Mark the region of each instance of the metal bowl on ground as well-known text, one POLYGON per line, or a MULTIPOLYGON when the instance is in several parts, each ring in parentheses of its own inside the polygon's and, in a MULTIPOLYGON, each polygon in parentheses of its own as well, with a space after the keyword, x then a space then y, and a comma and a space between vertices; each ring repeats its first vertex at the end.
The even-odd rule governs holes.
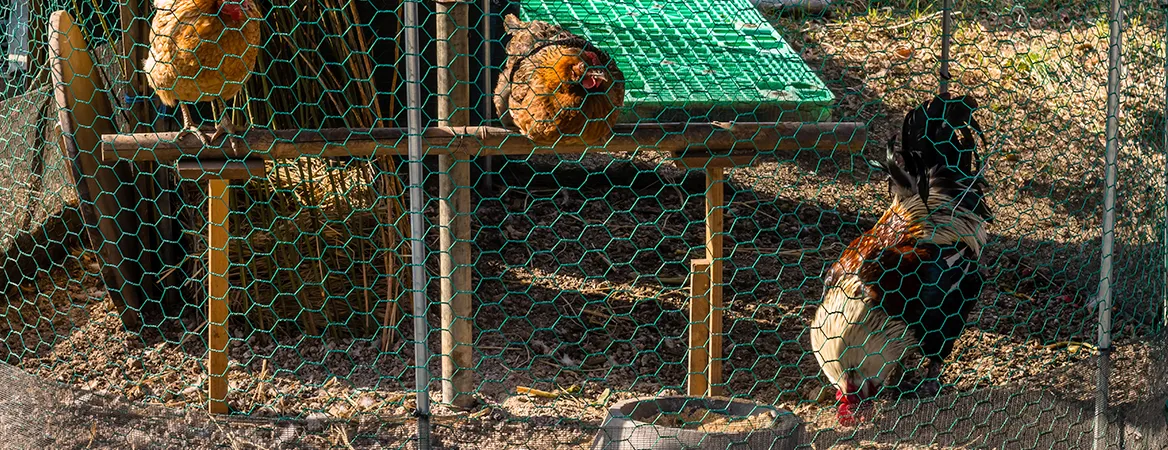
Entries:
POLYGON ((790 412, 776 407, 746 400, 717 397, 668 396, 664 397, 638 398, 618 402, 608 409, 608 413, 591 446, 591 450, 710 450, 767 449, 776 450, 793 449, 803 441, 805 428, 801 419, 790 412))

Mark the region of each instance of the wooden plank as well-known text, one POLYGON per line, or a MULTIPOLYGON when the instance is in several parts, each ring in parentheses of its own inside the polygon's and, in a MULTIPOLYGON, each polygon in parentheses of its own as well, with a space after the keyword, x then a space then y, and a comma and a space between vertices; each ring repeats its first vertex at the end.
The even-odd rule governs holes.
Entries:
POLYGON ((64 150, 73 168, 72 177, 81 199, 81 210, 87 226, 90 243, 101 255, 103 278, 109 290, 111 299, 124 325, 131 330, 137 330, 141 322, 138 312, 143 304, 139 290, 127 280, 141 280, 140 274, 125 259, 126 254, 119 244, 129 240, 117 220, 122 209, 117 194, 122 179, 129 179, 127 168, 123 166, 102 165, 98 157, 101 143, 100 136, 116 132, 115 127, 111 120, 112 110, 91 57, 82 30, 67 12, 57 11, 50 16, 49 31, 50 62, 64 150))
MULTIPOLYGON (((442 386, 443 402, 461 409, 470 409, 474 404, 474 387, 472 326, 471 269, 470 177, 469 162, 464 152, 452 152, 439 156, 440 212, 440 258, 442 369, 443 375, 442 386)), ((460 1, 440 1, 435 4, 436 19, 438 110, 439 126, 464 127, 469 124, 469 48, 467 36, 468 11, 469 5, 460 1)))
POLYGON ((745 167, 754 165, 767 159, 757 153, 747 154, 716 155, 714 154, 691 154, 693 153, 682 156, 676 153, 674 161, 676 167, 681 170, 687 170, 736 167, 745 167))
POLYGON ((182 178, 201 181, 214 179, 235 180, 245 180, 255 177, 264 177, 266 173, 266 165, 264 160, 250 160, 246 161, 181 161, 176 164, 177 171, 182 178))
POLYGON ((709 330, 710 309, 709 296, 710 281, 709 276, 709 259, 696 259, 691 262, 691 274, 689 320, 689 337, 687 394, 693 396, 706 396, 709 392, 709 380, 708 376, 710 335, 709 330))
MULTIPOLYGON (((799 151, 856 152, 863 148, 868 135, 863 123, 647 123, 618 125, 611 140, 602 147, 590 147, 577 143, 564 143, 553 147, 539 146, 507 129, 495 127, 430 127, 422 135, 428 156, 464 152, 474 156, 497 155, 561 154, 581 153, 585 151, 612 152, 651 150, 675 152, 682 156, 692 152, 715 150, 727 153, 734 151, 777 152, 779 157, 790 157, 799 151)), ((219 160, 252 158, 291 159, 303 156, 339 157, 404 156, 407 152, 407 128, 295 130, 273 130, 252 128, 241 138, 248 144, 237 151, 229 145, 205 146, 193 135, 185 135, 175 143, 177 132, 103 135, 103 157, 108 161, 127 159, 139 161, 170 161, 185 156, 219 160)))
POLYGON ((207 191, 208 213, 208 262, 208 376, 209 411, 214 414, 225 414, 229 412, 227 403, 228 385, 227 375, 228 357, 228 318, 229 310, 227 296, 229 287, 228 274, 228 214, 230 210, 230 202, 228 181, 223 179, 209 179, 207 191))
MULTIPOLYGON (((493 122, 497 119, 494 103, 494 90, 496 86, 497 76, 494 69, 493 40, 499 39, 492 27, 493 22, 501 19, 492 4, 495 0, 480 0, 480 10, 483 14, 481 22, 481 35, 486 41, 481 47, 481 61, 485 62, 478 72, 481 92, 485 94, 479 104, 481 110, 480 114, 485 124, 493 122)), ((478 173, 476 189, 485 196, 490 196, 493 188, 495 166, 493 156, 488 155, 477 159, 474 163, 482 170, 478 173)))
POLYGON ((723 231, 724 191, 725 178, 723 169, 719 167, 707 168, 706 210, 705 257, 709 262, 709 299, 710 315, 709 332, 710 336, 709 349, 709 372, 710 395, 718 396, 723 395, 722 365, 723 299, 723 231))
MULTIPOLYGON (((187 254, 179 243, 183 239, 175 205, 179 201, 170 169, 144 160, 136 164, 138 192, 144 196, 137 199, 138 218, 142 226, 138 235, 143 244, 138 260, 144 276, 142 293, 148 298, 160 298, 164 313, 171 318, 180 315, 185 303, 181 296, 183 277, 161 275, 167 268, 181 266, 187 254)), ((117 0, 121 29, 116 58, 120 64, 121 79, 115 82, 110 96, 115 105, 122 95, 145 97, 151 93, 145 81, 145 73, 137 68, 146 57, 149 32, 148 11, 142 0, 117 0)), ((120 131, 137 133, 153 131, 155 124, 148 119, 155 116, 151 101, 140 101, 120 106, 120 131)))

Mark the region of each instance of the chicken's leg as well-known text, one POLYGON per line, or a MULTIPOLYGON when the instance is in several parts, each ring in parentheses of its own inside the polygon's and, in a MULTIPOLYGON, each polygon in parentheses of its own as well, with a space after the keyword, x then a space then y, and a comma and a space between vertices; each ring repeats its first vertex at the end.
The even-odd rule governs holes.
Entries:
POLYGON ((912 398, 926 398, 936 396, 940 390, 939 377, 941 364, 929 358, 923 360, 915 367, 905 367, 902 363, 900 380, 890 387, 898 396, 912 398))
POLYGON ((181 139, 184 134, 194 134, 200 141, 205 146, 210 144, 211 140, 206 137, 201 131, 199 126, 194 121, 190 113, 186 104, 180 102, 179 105, 180 111, 183 116, 183 129, 181 129, 175 139, 176 141, 181 139))
POLYGON ((925 376, 918 390, 918 397, 933 397, 939 394, 941 389, 940 377, 941 367, 943 363, 936 360, 930 360, 930 363, 925 372, 925 376))
POLYGON ((221 98, 220 102, 222 109, 221 118, 211 139, 213 141, 223 135, 228 134, 228 138, 231 142, 232 149, 236 151, 241 151, 245 148, 245 144, 243 140, 235 135, 241 134, 245 129, 236 126, 230 119, 226 103, 221 98))

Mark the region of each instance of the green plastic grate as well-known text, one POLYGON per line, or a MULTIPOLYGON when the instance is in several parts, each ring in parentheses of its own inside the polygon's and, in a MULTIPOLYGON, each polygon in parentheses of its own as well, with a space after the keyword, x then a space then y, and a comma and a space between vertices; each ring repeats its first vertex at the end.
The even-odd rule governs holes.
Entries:
POLYGON ((628 1, 578 0, 548 2, 541 0, 520 0, 522 20, 542 20, 557 24, 585 37, 614 56, 626 77, 627 100, 629 120, 675 120, 678 116, 688 120, 828 120, 834 96, 775 29, 748 0, 667 1, 637 0, 628 1))

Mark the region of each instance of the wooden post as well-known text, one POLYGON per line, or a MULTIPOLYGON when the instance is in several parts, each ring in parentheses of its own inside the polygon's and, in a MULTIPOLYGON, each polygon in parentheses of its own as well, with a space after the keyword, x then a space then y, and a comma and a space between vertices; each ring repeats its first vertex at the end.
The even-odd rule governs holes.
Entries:
POLYGON ((708 376, 710 335, 709 331, 710 297, 709 260, 705 259, 691 260, 691 281, 689 315, 689 350, 688 361, 687 394, 693 396, 704 396, 709 394, 709 380, 708 376))
POLYGON ((441 305, 443 366, 443 400, 457 407, 468 408, 473 405, 473 379, 471 279, 470 216, 470 192, 469 161, 462 159, 456 161, 450 156, 439 157, 441 170, 447 173, 440 178, 441 201, 440 206, 440 256, 442 301, 441 305))
POLYGON ((228 390, 227 370, 228 360, 228 308, 227 295, 229 287, 228 277, 228 214, 230 210, 229 180, 214 178, 208 180, 207 196, 208 208, 208 340, 209 359, 208 363, 209 379, 208 383, 209 411, 214 414, 228 414, 227 394, 228 390))
MULTIPOLYGON (((440 176, 440 259, 442 367, 442 387, 443 401, 457 408, 467 409, 474 405, 472 333, 470 222, 470 176, 468 156, 460 149, 439 157, 440 176)), ((436 2, 437 72, 438 108, 439 126, 466 126, 469 122, 469 83, 468 4, 460 0, 440 0, 436 2)))
POLYGON ((207 213, 208 329, 208 409, 211 414, 227 414, 229 410, 227 402, 228 386, 228 346, 229 342, 228 325, 229 257, 228 250, 229 226, 228 215, 231 210, 229 180, 235 179, 244 180, 265 175, 265 164, 263 160, 235 161, 207 160, 203 161, 182 161, 175 165, 180 178, 207 183, 207 213))
POLYGON ((709 361, 708 374, 710 395, 718 396, 723 395, 722 364, 723 357, 722 350, 722 319, 724 308, 722 293, 723 283, 723 241, 724 169, 720 167, 708 167, 706 186, 706 259, 709 264, 709 306, 710 310, 709 327, 709 361))

